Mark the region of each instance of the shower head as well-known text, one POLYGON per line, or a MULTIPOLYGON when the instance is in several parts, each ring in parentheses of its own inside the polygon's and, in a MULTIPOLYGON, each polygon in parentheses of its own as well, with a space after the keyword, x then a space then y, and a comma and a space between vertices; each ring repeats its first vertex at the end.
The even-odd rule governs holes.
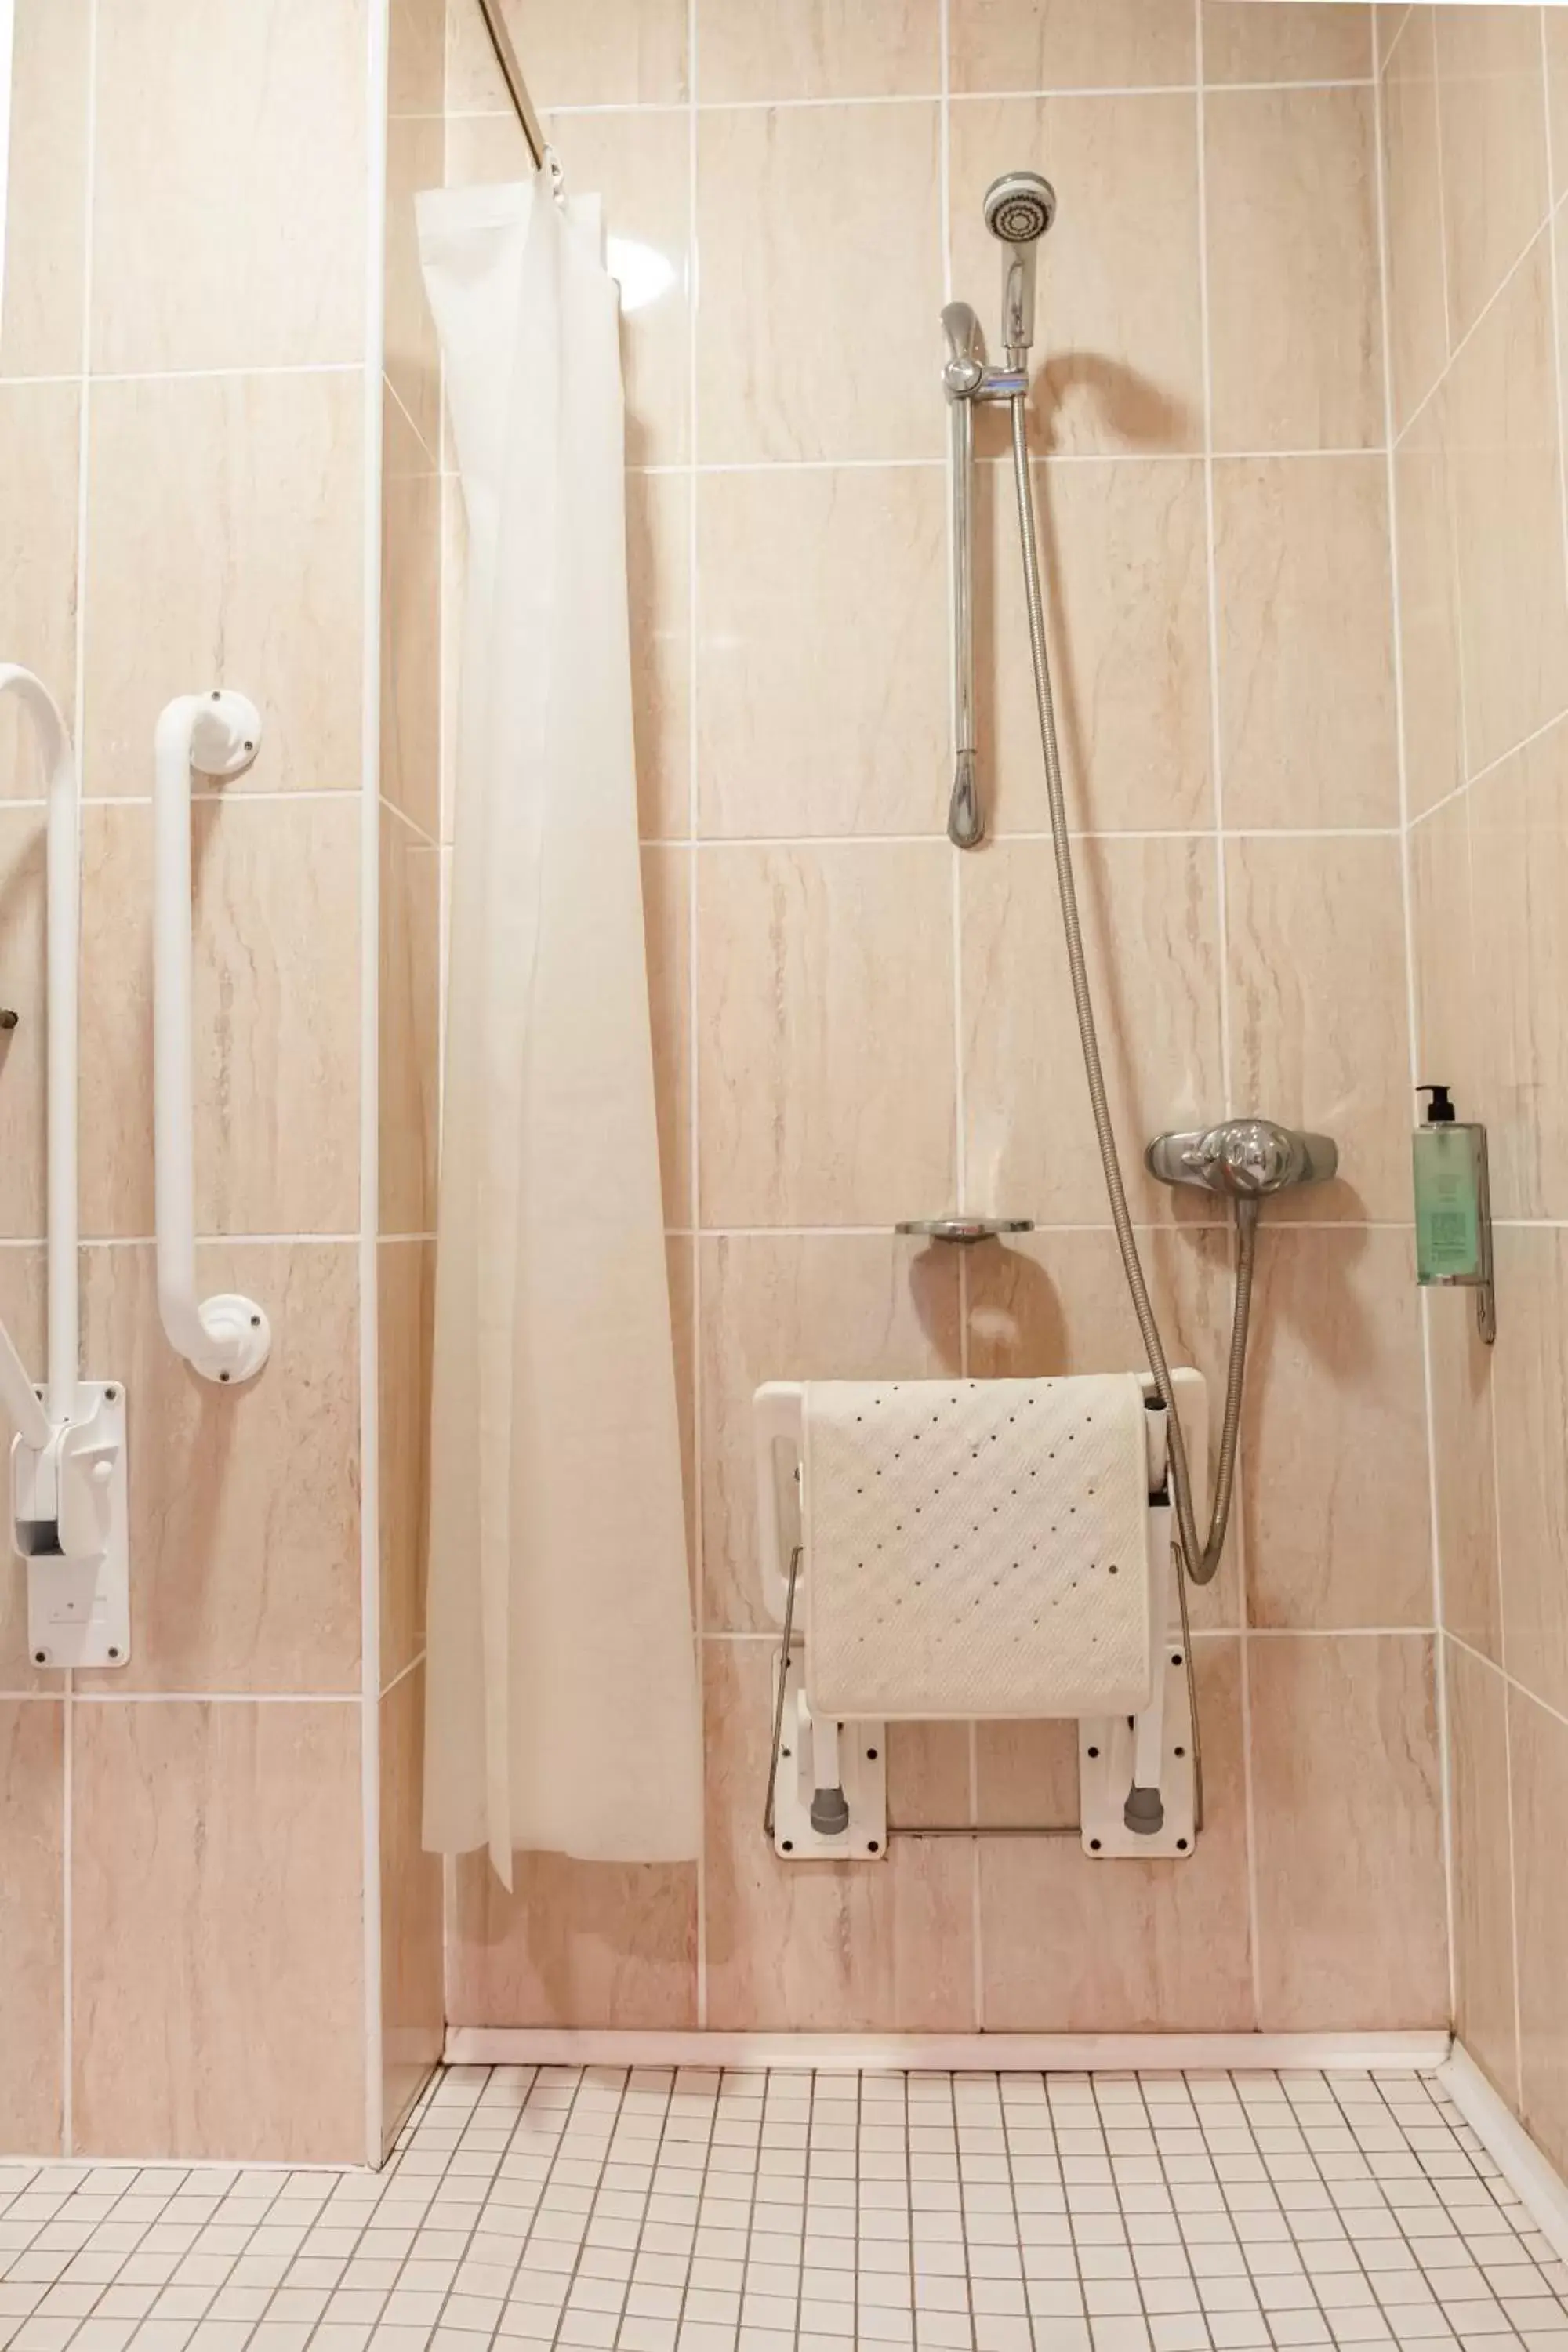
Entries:
POLYGON ((1054 221, 1057 200, 1053 188, 1043 176, 1026 170, 1002 174, 988 189, 983 205, 987 228, 1006 248, 1004 257, 1003 337, 1008 367, 1023 369, 1033 335, 1036 247, 1054 221))

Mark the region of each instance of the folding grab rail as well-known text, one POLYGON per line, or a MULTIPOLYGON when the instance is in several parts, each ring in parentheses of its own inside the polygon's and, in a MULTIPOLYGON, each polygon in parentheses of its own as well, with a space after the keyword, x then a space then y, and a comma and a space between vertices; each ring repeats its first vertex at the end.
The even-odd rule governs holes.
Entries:
POLYGON ((0 1323, 0 1401, 12 1421, 11 1491, 14 1548, 28 1565, 28 1642, 34 1664, 58 1667, 124 1664, 130 1654, 128 1513, 124 1385, 83 1380, 79 1373, 77 1139, 79 916, 79 789, 65 722, 47 688, 30 670, 0 663, 0 694, 12 693, 27 713, 40 749, 47 782, 47 1385, 35 1388, 8 1332, 0 1323))

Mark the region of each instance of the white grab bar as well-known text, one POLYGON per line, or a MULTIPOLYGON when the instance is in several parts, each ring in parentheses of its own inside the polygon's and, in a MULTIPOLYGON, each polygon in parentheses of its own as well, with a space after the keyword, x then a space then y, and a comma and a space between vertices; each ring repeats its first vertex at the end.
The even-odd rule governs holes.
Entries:
POLYGON ((50 1428, 70 1419, 76 1411, 79 1370, 77 1126, 78 985, 79 917, 79 798, 72 753, 64 721, 48 690, 35 674, 16 664, 0 664, 0 693, 10 690, 27 710, 38 740, 47 777, 47 1412, 42 1410, 7 1334, 0 1352, 0 1388, 17 1433, 37 1448, 47 1444, 50 1428))
POLYGON ((191 774, 193 768, 214 779, 232 778, 251 765, 260 736, 260 714, 243 696, 216 689, 207 696, 182 696, 166 706, 156 723, 154 755, 154 1063, 155 1222, 159 1307, 165 1333, 172 1346, 205 1378, 225 1383, 247 1381, 265 1365, 271 1342, 267 1317, 255 1302, 237 1294, 218 1294, 198 1302, 195 1284, 192 1013, 192 914, 191 774))

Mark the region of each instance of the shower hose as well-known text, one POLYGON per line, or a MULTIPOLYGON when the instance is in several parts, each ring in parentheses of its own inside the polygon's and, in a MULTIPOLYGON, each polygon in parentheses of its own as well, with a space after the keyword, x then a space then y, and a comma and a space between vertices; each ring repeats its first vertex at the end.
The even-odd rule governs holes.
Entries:
POLYGON ((1011 436, 1032 664, 1061 914, 1082 1058, 1108 1199, 1129 1291, 1156 1391, 1166 1410, 1168 1458, 1184 1575, 1177 1575, 1184 1655, 1192 1713, 1196 1822, 1201 1828, 1203 1812, 1202 1759, 1185 1579, 1202 1587, 1213 1580, 1223 1549, 1232 1506, 1254 1265, 1258 1202, 1245 1197, 1234 1201, 1237 1242, 1237 1283, 1214 1500, 1206 1535, 1200 1537, 1194 1502, 1191 1472, 1166 1353, 1139 1252, 1112 1125, 1085 955, 1066 805, 1047 642, 1023 394, 1010 399, 1011 436))

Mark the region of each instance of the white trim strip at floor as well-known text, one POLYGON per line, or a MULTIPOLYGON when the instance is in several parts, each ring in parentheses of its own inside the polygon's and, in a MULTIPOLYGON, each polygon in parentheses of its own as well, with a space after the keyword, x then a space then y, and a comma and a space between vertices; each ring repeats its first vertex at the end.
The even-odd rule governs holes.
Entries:
POLYGON ((447 2064, 527 2064, 751 2067, 785 2070, 1086 2071, 1325 2070, 1436 2069, 1448 2059, 1453 2043, 1447 2029, 1353 2033, 1019 2034, 846 2034, 726 2032, 629 2032, 448 2025, 444 2055, 447 2064))

